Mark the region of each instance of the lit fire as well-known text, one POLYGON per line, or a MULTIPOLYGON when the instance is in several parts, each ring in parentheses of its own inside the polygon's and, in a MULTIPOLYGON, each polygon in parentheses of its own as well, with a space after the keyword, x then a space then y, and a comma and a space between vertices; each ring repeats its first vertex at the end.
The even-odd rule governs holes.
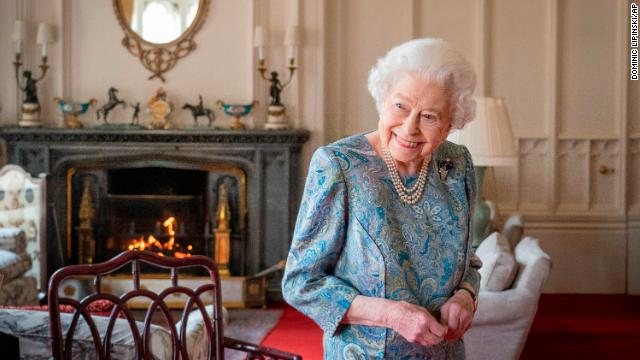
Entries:
POLYGON ((177 258, 183 258, 191 256, 192 245, 188 245, 186 251, 181 249, 181 245, 175 242, 175 229, 177 222, 175 217, 170 217, 163 222, 164 229, 165 228, 170 240, 164 243, 156 239, 153 235, 148 235, 146 242, 143 235, 138 239, 133 239, 128 246, 128 250, 137 250, 142 251, 146 250, 151 251, 157 251, 158 256, 165 256, 165 252, 169 253, 173 252, 173 256, 177 258))

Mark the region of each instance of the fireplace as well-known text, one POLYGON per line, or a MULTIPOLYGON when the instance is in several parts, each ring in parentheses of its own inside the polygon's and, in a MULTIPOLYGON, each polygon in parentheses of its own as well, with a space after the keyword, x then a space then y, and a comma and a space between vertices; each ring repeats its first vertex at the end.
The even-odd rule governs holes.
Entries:
MULTIPOLYGON (((48 204, 47 241, 48 275, 64 264, 102 261, 129 247, 134 240, 151 236, 162 244, 172 239, 164 220, 174 217, 175 221, 171 228, 179 248, 161 250, 165 255, 202 254, 214 257, 225 249, 216 249, 216 231, 219 225, 221 187, 225 194, 224 208, 228 215, 228 268, 231 275, 240 276, 254 274, 286 258, 295 221, 301 186, 299 167, 300 151, 309 134, 304 131, 212 131, 175 130, 165 131, 102 129, 38 129, 2 128, 0 135, 7 143, 8 162, 20 165, 32 174, 47 173, 48 204), (93 239, 93 246, 85 241, 93 239), (85 229, 91 224, 91 232, 85 229)), ((269 295, 279 296, 279 278, 274 278, 269 285, 269 295)))

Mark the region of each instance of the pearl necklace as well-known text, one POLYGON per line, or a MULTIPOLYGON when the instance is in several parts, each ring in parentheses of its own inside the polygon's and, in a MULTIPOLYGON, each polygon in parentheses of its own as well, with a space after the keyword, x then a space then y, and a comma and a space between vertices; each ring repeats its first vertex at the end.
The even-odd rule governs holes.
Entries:
POLYGON ((405 187, 401 179, 393 159, 388 149, 382 148, 383 159, 388 169, 393 185, 401 200, 407 204, 412 205, 416 203, 422 196, 425 186, 427 177, 428 163, 431 159, 430 155, 425 158, 422 165, 418 178, 415 184, 409 188, 405 187))

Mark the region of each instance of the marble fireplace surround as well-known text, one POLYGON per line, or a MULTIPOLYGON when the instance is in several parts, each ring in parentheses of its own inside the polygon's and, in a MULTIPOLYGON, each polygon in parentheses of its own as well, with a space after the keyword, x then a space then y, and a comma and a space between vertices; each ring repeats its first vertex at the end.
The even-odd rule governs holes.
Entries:
MULTIPOLYGON (((299 167, 301 149, 310 136, 306 130, 269 131, 183 130, 77 129, 52 129, 1 128, 0 137, 5 141, 7 162, 21 166, 34 175, 47 173, 47 217, 51 220, 54 212, 58 223, 57 228, 54 221, 47 221, 47 260, 49 276, 63 264, 77 263, 77 259, 68 259, 67 252, 68 229, 66 225, 68 176, 71 169, 102 164, 106 167, 123 162, 134 162, 140 166, 151 166, 183 168, 205 170, 214 164, 241 169, 246 174, 247 186, 247 215, 243 262, 237 275, 251 275, 286 258, 295 221, 301 189, 299 167)), ((279 297, 279 279, 274 279, 269 288, 269 295, 279 297)))

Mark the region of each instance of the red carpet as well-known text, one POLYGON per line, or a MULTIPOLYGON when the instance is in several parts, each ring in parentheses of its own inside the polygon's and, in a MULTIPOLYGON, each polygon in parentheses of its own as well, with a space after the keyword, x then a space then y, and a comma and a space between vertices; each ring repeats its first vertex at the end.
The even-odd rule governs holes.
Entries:
POLYGON ((612 295, 548 295, 542 295, 539 305, 539 309, 525 346, 521 359, 632 359, 640 359, 640 296, 612 295))
POLYGON ((304 360, 323 360, 322 341, 323 331, 311 320, 286 304, 277 304, 269 308, 283 308, 284 312, 277 325, 267 336, 263 341, 262 345, 288 351, 302 356, 304 360))
MULTIPOLYGON (((561 359, 640 359, 640 296, 614 295, 554 295, 548 294, 541 297, 538 311, 520 359, 542 359, 546 360, 561 359)), ((305 360, 322 360, 322 331, 314 322, 285 304, 278 304, 273 307, 285 309, 284 313, 278 324, 264 340, 262 344, 302 355, 305 360)))

